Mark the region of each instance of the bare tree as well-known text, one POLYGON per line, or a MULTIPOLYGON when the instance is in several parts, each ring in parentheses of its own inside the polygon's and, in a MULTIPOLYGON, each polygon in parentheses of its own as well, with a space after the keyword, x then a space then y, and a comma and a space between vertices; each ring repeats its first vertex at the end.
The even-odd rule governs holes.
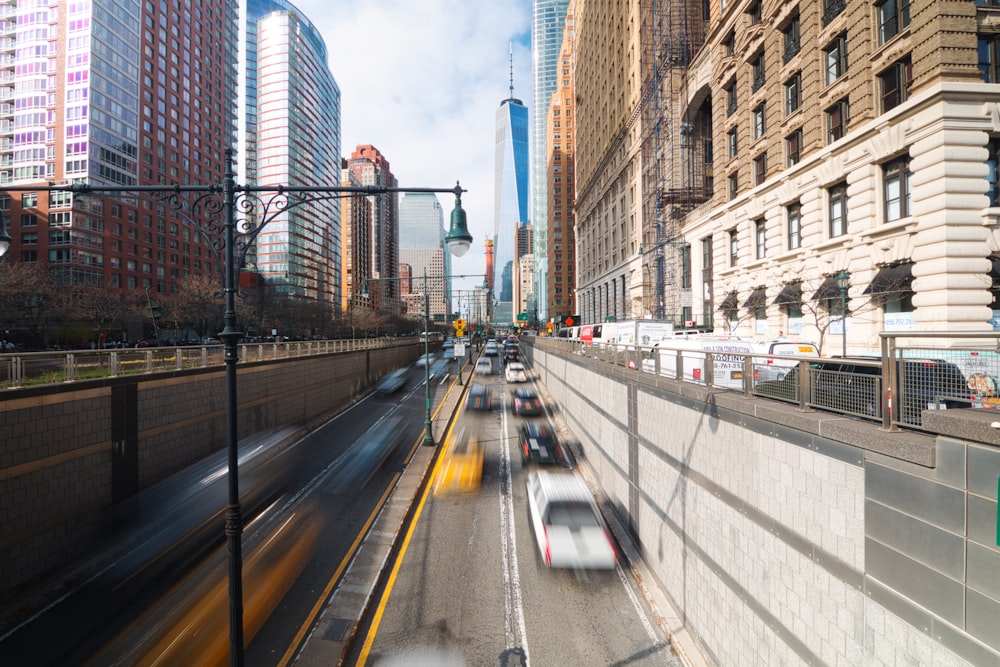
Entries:
POLYGON ((77 285, 70 289, 69 314, 87 323, 95 334, 94 343, 98 345, 105 343, 110 332, 124 330, 126 318, 139 312, 136 301, 123 290, 107 290, 101 287, 77 285))
POLYGON ((51 327, 62 319, 64 310, 61 298, 62 293, 52 283, 46 267, 37 263, 9 262, 1 262, 0 267, 0 284, 3 288, 0 292, 0 310, 4 319, 3 328, 25 331, 32 344, 44 347, 48 345, 48 336, 51 327))

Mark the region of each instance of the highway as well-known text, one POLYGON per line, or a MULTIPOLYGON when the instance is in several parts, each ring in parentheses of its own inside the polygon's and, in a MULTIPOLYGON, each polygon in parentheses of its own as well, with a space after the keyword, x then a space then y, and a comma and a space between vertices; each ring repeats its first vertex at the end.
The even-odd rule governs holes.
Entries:
MULTIPOLYGON (((408 665, 679 665, 652 610, 642 595, 626 561, 613 571, 550 570, 543 564, 527 519, 526 472, 517 449, 516 430, 521 418, 511 415, 511 387, 498 375, 476 376, 474 381, 488 383, 493 393, 493 410, 487 413, 461 412, 451 433, 476 433, 486 450, 481 487, 471 493, 436 495, 430 486, 420 498, 414 523, 403 537, 399 558, 380 591, 351 650, 347 664, 408 665)), ((558 417, 558 406, 551 406, 548 415, 534 419, 551 420, 558 417)), ((554 424, 567 442, 572 438, 555 419, 554 424)), ((318 664, 304 658, 302 665, 318 664)))
MULTIPOLYGON (((114 511, 115 534, 86 560, 75 564, 14 615, 7 609, 0 637, 0 665, 50 665, 223 664, 229 662, 227 563, 223 513, 227 498, 225 451, 220 452, 144 491, 114 511)), ((280 665, 314 619, 325 585, 343 572, 409 460, 419 448, 425 422, 424 370, 411 368, 408 386, 391 396, 370 395, 302 440, 292 441, 283 431, 240 443, 241 504, 243 513, 244 603, 247 665, 280 665)), ((454 382, 432 381, 434 410, 449 395, 454 382)))

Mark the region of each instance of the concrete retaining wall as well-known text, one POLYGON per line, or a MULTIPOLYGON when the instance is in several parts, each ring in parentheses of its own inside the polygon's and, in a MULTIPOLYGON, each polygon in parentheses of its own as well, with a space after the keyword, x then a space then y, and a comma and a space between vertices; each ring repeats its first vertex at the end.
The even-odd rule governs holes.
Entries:
MULTIPOLYGON (((113 503, 226 446, 226 403, 225 370, 221 368, 67 384, 54 387, 0 391, 0 601, 17 595, 51 570, 85 553, 111 527, 113 503)), ((423 348, 415 344, 270 362, 238 364, 238 430, 241 441, 256 434, 281 431, 289 437, 304 432, 355 401, 386 371, 413 362, 423 348)))
MULTIPOLYGON (((1000 450, 992 433, 990 443, 929 434, 885 433, 873 425, 821 412, 802 412, 781 404, 668 380, 568 354, 541 339, 526 346, 529 360, 561 410, 606 495, 635 536, 647 564, 708 659, 716 664, 827 664, 1000 665, 1000 549, 997 545, 997 481, 1000 476, 1000 450)), ((934 416, 949 423, 941 432, 981 433, 993 414, 962 409, 934 416)))

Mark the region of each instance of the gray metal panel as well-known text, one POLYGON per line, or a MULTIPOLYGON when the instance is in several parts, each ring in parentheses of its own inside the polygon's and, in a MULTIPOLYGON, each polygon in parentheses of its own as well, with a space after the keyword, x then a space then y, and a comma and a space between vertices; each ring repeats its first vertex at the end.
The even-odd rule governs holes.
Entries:
POLYGON ((1000 667, 1000 654, 973 639, 963 631, 936 619, 933 623, 932 636, 944 646, 973 665, 980 667, 1000 667))
POLYGON ((866 574, 876 579, 951 623, 961 627, 964 620, 964 600, 965 586, 960 582, 950 578, 871 539, 865 538, 865 548, 866 574))
POLYGON ((970 445, 968 449, 968 488, 971 492, 997 500, 997 480, 1000 475, 1000 449, 970 445))
POLYGON ((965 557, 965 537, 956 535, 875 502, 867 501, 865 505, 865 531, 867 536, 957 580, 964 579, 965 557))
POLYGON ((996 543, 997 537, 997 501, 970 494, 968 494, 968 530, 967 535, 969 540, 993 549, 1000 551, 996 543))
POLYGON ((895 590, 876 580, 865 576, 864 589, 868 597, 897 616, 909 625, 930 635, 933 624, 933 616, 925 610, 919 607, 895 590))
MULTIPOLYGON (((989 549, 970 541, 968 547, 967 585, 993 598, 1000 604, 1000 551, 989 549)), ((1000 635, 1000 624, 996 630, 1000 635)))
POLYGON ((970 589, 968 594, 966 631, 973 636, 996 650, 1000 650, 1000 603, 996 600, 982 595, 970 589))
POLYGON ((884 504, 956 533, 965 533, 965 493, 961 490, 949 487, 924 478, 866 462, 865 489, 866 499, 876 500, 884 504))
POLYGON ((936 448, 935 466, 930 476, 941 482, 964 488, 966 479, 966 443, 944 437, 938 437, 935 442, 936 448))

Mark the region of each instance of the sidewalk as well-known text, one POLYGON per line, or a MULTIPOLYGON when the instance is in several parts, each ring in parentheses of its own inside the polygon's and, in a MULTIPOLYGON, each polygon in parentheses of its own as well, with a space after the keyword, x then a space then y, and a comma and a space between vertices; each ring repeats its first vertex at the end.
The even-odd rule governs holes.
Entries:
POLYGON ((451 421, 457 410, 467 385, 471 368, 463 369, 463 379, 466 385, 459 385, 457 376, 452 377, 444 400, 433 418, 432 430, 438 446, 420 446, 414 455, 344 575, 343 579, 322 612, 316 625, 306 638, 304 645, 294 664, 303 667, 326 667, 339 664, 343 654, 352 640, 360 621, 367 609, 373 594, 424 484, 429 482, 428 476, 451 421))

